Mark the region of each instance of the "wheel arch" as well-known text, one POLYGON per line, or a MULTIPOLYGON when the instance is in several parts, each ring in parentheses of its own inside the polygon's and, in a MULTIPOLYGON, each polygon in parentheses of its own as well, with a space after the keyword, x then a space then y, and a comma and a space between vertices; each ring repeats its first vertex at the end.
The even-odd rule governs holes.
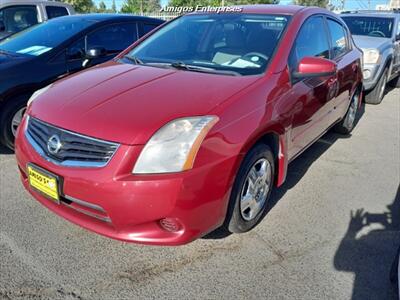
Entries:
POLYGON ((241 152, 243 157, 254 147, 258 144, 261 143, 268 145, 271 149, 273 153, 275 161, 275 185, 278 186, 282 185, 285 180, 286 176, 287 166, 288 163, 286 147, 286 136, 284 128, 280 126, 274 126, 264 130, 257 135, 251 138, 247 141, 243 147, 241 152))

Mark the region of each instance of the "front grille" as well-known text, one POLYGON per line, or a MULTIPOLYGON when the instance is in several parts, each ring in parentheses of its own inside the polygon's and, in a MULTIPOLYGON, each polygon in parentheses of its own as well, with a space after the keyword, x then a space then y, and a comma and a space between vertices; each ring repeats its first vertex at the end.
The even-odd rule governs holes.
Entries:
POLYGON ((118 148, 119 144, 104 141, 85 136, 55 127, 37 119, 29 117, 27 127, 25 133, 28 140, 38 153, 47 160, 59 165, 77 167, 101 167, 106 165, 112 157, 118 148))

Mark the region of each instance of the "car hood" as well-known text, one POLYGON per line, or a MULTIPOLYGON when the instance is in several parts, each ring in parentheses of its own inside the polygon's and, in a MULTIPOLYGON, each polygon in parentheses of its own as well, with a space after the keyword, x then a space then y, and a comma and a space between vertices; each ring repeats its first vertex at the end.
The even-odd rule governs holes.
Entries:
POLYGON ((384 48, 387 44, 391 45, 391 40, 390 38, 376 37, 365 36, 357 35, 353 35, 353 39, 357 46, 362 49, 371 49, 369 48, 376 49, 380 49, 384 48))
POLYGON ((108 62, 57 82, 33 102, 28 113, 32 116, 59 127, 93 137, 125 144, 145 144, 157 130, 168 122, 177 118, 190 116, 207 115, 217 106, 230 97, 251 84, 259 78, 258 76, 231 76, 210 74, 177 70, 125 64, 114 62, 108 62))

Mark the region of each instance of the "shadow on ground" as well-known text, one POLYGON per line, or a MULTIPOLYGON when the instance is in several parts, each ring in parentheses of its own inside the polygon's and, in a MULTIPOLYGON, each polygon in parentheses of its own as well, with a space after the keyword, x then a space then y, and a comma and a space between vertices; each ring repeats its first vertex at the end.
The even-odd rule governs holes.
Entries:
MULTIPOLYGON (((334 133, 332 129, 318 140, 296 159, 290 163, 285 183, 280 187, 273 190, 265 215, 283 198, 285 194, 299 182, 314 162, 322 155, 339 139, 352 137, 350 135, 345 135, 334 133)), ((218 229, 203 237, 206 239, 218 239, 225 238, 231 234, 222 229, 218 229)), ((362 102, 356 121, 356 126, 363 115, 365 111, 365 104, 362 102)), ((261 222, 263 218, 259 221, 261 222)))
POLYGON ((377 214, 373 214, 366 212, 362 209, 352 212, 348 229, 337 250, 334 259, 334 266, 337 270, 354 273, 354 282, 352 296, 351 300, 378 299, 398 299, 397 290, 390 282, 390 272, 400 244, 400 185, 399 187, 396 196, 387 207, 387 211, 377 214), (370 229, 370 231, 363 234, 364 229, 370 229), (377 224, 379 229, 371 229, 377 228, 377 224))

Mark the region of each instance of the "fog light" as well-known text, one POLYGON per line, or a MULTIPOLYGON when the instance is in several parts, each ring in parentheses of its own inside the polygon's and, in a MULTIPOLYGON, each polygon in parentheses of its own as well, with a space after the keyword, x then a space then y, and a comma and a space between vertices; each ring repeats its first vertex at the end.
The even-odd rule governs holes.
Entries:
POLYGON ((177 219, 168 218, 164 218, 159 221, 160 226, 165 230, 171 232, 177 232, 181 230, 182 228, 182 226, 177 219))
POLYGON ((365 70, 364 69, 363 74, 364 79, 366 79, 370 78, 371 74, 370 70, 365 70))

